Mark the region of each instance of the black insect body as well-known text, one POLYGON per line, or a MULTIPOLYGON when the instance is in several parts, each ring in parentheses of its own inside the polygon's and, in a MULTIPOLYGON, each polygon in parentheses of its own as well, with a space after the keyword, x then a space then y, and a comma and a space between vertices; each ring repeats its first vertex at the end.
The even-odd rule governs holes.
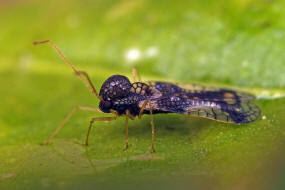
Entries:
MULTIPOLYGON (((145 83, 139 82, 135 82, 131 84, 128 78, 124 76, 120 75, 113 75, 104 82, 100 90, 99 96, 101 96, 103 100, 99 102, 99 107, 102 112, 108 113, 112 110, 116 111, 118 115, 124 115, 127 109, 130 113, 134 117, 139 115, 140 111, 141 111, 142 105, 147 99, 151 100, 156 97, 161 95, 160 92, 151 87, 145 83)), ((150 113, 147 109, 142 113, 150 113)))
POLYGON ((120 75, 113 75, 104 82, 100 90, 99 97, 100 95, 103 99, 99 105, 100 110, 106 113, 110 113, 111 110, 115 110, 118 114, 118 115, 122 115, 126 113, 126 109, 130 111, 131 115, 135 116, 138 115, 139 111, 140 111, 137 102, 146 99, 148 96, 146 92, 146 90, 144 94, 137 90, 138 89, 142 89, 139 87, 135 89, 134 86, 137 85, 145 85, 142 83, 137 83, 131 84, 128 78, 124 76, 120 75))
MULTIPOLYGON (((99 95, 102 96, 104 101, 101 101, 99 108, 106 113, 110 113, 110 110, 115 110, 120 115, 126 114, 126 110, 129 110, 132 116, 137 116, 139 113, 145 100, 149 99, 153 107, 153 114, 158 113, 178 113, 182 114, 193 115, 230 123, 242 124, 243 123, 248 123, 258 119, 260 112, 259 108, 254 104, 249 101, 255 98, 252 95, 235 91, 227 89, 203 90, 204 86, 199 86, 200 90, 193 91, 182 88, 174 84, 163 82, 150 82, 150 84, 142 83, 130 83, 129 79, 121 75, 113 75, 103 84, 99 95), (145 91, 141 91, 144 87, 145 91)), ((144 114, 149 114, 149 109, 148 107, 144 109, 144 114)))
MULTIPOLYGON (((90 90, 95 95, 100 99, 99 109, 85 106, 76 106, 72 110, 45 143, 48 144, 54 136, 62 127, 65 123, 76 110, 85 110, 113 114, 115 117, 96 117, 91 119, 86 139, 86 146, 88 143, 88 139, 92 126, 95 121, 108 121, 115 120, 120 116, 126 116, 126 148, 128 148, 128 119, 134 119, 136 116, 140 118, 144 114, 150 114, 150 121, 152 128, 152 149, 154 152, 154 127, 152 115, 160 113, 175 113, 188 115, 202 117, 226 123, 243 124, 252 122, 256 120, 260 117, 261 113, 260 109, 250 101, 255 98, 253 95, 228 89, 210 87, 198 85, 183 85, 164 82, 154 81, 146 83, 140 82, 131 83, 127 77, 120 75, 114 75, 108 78, 103 84, 98 95, 87 73, 82 71, 77 71, 74 67, 66 58, 58 48, 52 42, 48 41, 44 41, 34 42, 34 44, 45 43, 49 43, 63 58, 71 67, 76 74, 90 90)), ((133 70, 134 81, 136 81, 137 75, 136 69, 133 70)))

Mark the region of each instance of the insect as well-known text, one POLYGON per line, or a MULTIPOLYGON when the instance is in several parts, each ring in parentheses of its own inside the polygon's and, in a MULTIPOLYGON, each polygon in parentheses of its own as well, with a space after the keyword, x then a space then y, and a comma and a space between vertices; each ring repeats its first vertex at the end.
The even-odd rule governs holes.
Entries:
POLYGON ((86 72, 77 70, 54 44, 49 40, 37 41, 32 44, 38 44, 47 43, 52 46, 72 69, 76 75, 100 101, 99 108, 95 108, 86 106, 75 106, 72 110, 49 137, 45 144, 49 144, 53 138, 59 131, 76 110, 84 110, 96 112, 103 112, 113 116, 103 117, 95 117, 91 119, 84 144, 88 145, 89 134, 95 121, 111 121, 123 116, 125 117, 126 141, 125 149, 128 149, 128 119, 132 120, 136 117, 140 118, 144 114, 149 114, 152 131, 152 151, 154 152, 155 131, 154 129, 153 114, 172 113, 182 114, 190 116, 196 116, 210 119, 226 123, 240 124, 244 124, 252 122, 260 118, 261 112, 257 105, 251 102, 255 97, 250 94, 229 89, 210 87, 192 84, 182 86, 178 84, 157 81, 145 82, 140 82, 139 76, 135 67, 133 70, 133 83, 126 77, 122 75, 114 75, 108 78, 102 85, 98 94, 90 78, 86 72))

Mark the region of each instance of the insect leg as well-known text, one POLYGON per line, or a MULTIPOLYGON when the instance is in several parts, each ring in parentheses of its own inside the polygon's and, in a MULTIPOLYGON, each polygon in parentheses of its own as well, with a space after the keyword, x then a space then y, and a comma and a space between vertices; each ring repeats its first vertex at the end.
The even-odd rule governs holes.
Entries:
POLYGON ((86 137, 85 144, 87 147, 88 143, 89 135, 91 131, 92 125, 95 121, 110 121, 115 120, 119 117, 116 115, 116 117, 103 117, 93 118, 90 120, 90 124, 88 129, 86 137))
POLYGON ((147 105, 150 101, 148 98, 147 100, 145 100, 140 110, 138 117, 140 119, 142 115, 142 114, 145 109, 147 105))
POLYGON ((138 71, 135 65, 132 69, 133 78, 133 82, 139 82, 141 81, 141 79, 138 71), (137 80, 138 78, 138 81, 137 80))
POLYGON ((150 113, 150 122, 152 129, 152 152, 155 152, 154 146, 155 136, 154 124, 153 120, 152 109, 151 101, 148 99, 146 100, 145 100, 143 104, 139 113, 138 117, 141 118, 143 112, 147 105, 149 105, 150 113))
POLYGON ((90 79, 88 79, 90 77, 87 77, 87 78, 88 82, 82 75, 83 72, 84 73, 86 74, 83 74, 85 77, 88 76, 86 73, 81 71, 77 71, 77 70, 64 55, 50 40, 45 40, 43 41, 36 41, 32 43, 35 45, 45 43, 46 43, 50 44, 52 48, 54 48, 57 52, 64 60, 72 69, 75 73, 78 78, 83 82, 94 95, 96 95, 97 98, 102 101, 102 99, 97 92, 92 84, 90 79))
POLYGON ((58 126, 56 129, 50 136, 45 143, 42 144, 49 144, 54 136, 55 136, 64 125, 70 118, 73 114, 75 111, 79 110, 83 110, 97 112, 102 112, 99 109, 85 106, 75 106, 72 110, 65 118, 58 126))
POLYGON ((125 150, 129 149, 128 148, 128 121, 130 113, 129 110, 126 110, 126 121, 125 125, 126 133, 126 140, 125 138, 126 142, 126 145, 125 150))
POLYGON ((152 110, 152 106, 150 101, 147 101, 150 103, 148 103, 150 107, 150 121, 152 129, 152 152, 155 152, 154 146, 155 136, 154 124, 153 119, 152 110))
POLYGON ((128 118, 126 115, 126 121, 125 125, 126 131, 126 145, 125 150, 129 149, 128 148, 128 118))

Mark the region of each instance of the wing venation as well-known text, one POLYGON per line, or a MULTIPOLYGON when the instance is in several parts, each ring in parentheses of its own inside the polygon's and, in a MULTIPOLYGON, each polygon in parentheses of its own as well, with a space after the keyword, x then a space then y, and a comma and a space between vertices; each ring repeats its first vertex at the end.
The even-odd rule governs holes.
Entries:
POLYGON ((154 108, 157 113, 161 112, 168 113, 176 113, 185 114, 185 115, 202 117, 223 122, 230 123, 241 124, 245 123, 249 123, 256 120, 261 116, 261 112, 258 106, 250 101, 255 98, 253 95, 247 93, 236 91, 229 89, 218 88, 212 87, 214 88, 198 85, 192 85, 192 88, 182 88, 179 86, 171 83, 159 82, 150 82, 149 85, 159 91, 162 95, 158 98, 151 98, 152 107, 154 108))

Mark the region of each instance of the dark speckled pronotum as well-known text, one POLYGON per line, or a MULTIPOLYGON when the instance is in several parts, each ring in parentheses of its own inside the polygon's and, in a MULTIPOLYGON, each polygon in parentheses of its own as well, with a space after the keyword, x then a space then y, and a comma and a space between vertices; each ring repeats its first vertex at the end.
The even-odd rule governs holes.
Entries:
POLYGON ((256 120, 260 117, 261 113, 260 109, 255 104, 251 102, 255 97, 250 94, 229 89, 211 87, 192 84, 183 85, 157 81, 145 82, 137 82, 138 74, 134 67, 133 74, 134 81, 132 84, 129 79, 122 75, 114 75, 108 78, 103 84, 98 94, 89 77, 86 72, 76 70, 74 66, 70 63, 60 50, 49 40, 37 41, 33 44, 49 43, 71 67, 75 73, 84 83, 95 96, 100 100, 99 109, 85 106, 75 106, 72 110, 58 127, 51 135, 45 144, 49 144, 52 139, 76 110, 86 110, 96 112, 103 112, 111 115, 114 117, 95 117, 91 119, 86 138, 85 144, 88 145, 88 139, 92 126, 95 121, 109 121, 114 120, 123 115, 126 119, 126 150, 128 147, 128 119, 140 118, 144 114, 149 114, 152 128, 152 151, 154 151, 154 127, 152 115, 157 114, 175 113, 190 116, 196 116, 210 119, 226 123, 239 124, 244 124, 252 122, 256 120))

